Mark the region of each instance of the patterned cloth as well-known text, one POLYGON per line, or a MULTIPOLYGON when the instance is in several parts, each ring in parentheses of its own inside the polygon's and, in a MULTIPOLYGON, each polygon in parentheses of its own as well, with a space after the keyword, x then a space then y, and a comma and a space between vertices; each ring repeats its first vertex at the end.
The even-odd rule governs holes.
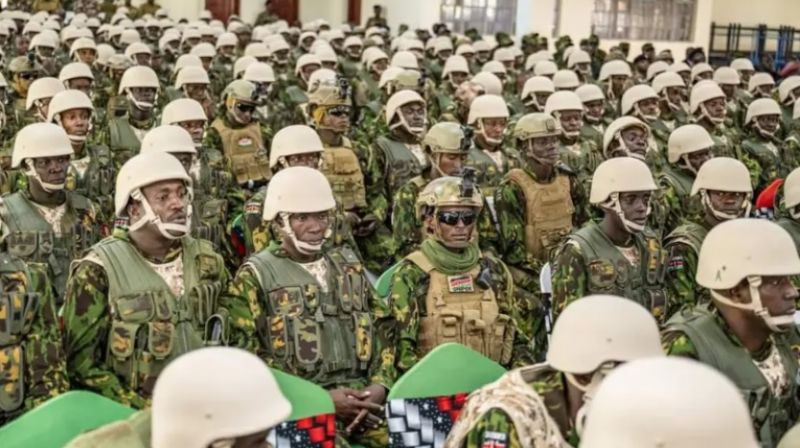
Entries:
POLYGON ((413 447, 426 448, 439 448, 443 446, 447 436, 458 416, 466 401, 467 393, 457 394, 458 395, 426 398, 400 399, 390 400, 386 408, 387 418, 390 436, 390 448, 409 448, 413 447))

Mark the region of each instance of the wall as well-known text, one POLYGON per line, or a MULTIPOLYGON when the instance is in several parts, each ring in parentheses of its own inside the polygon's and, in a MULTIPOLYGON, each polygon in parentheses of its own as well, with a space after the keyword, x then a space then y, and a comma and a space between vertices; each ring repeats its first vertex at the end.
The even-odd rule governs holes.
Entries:
POLYGON ((347 17, 347 0, 299 0, 299 20, 304 23, 319 19, 324 19, 334 26, 345 22, 347 17))
POLYGON ((719 24, 740 23, 745 26, 751 26, 761 24, 777 27, 781 25, 786 25, 800 28, 800 1, 794 0, 715 0, 712 12, 712 20, 719 24))
MULTIPOLYGON (((169 15, 174 19, 186 18, 191 21, 197 19, 200 13, 205 7, 205 0, 157 0, 156 2, 169 11, 169 15)), ((143 0, 134 0, 131 4, 136 5, 144 2, 143 0)), ((243 3, 249 1, 259 1, 257 0, 242 0, 243 3)))
POLYGON ((412 29, 419 27, 424 27, 430 29, 433 24, 439 22, 441 1, 437 0, 362 0, 361 5, 361 12, 362 26, 373 14, 373 6, 378 4, 384 7, 384 14, 391 29, 396 30, 400 24, 406 24, 412 29))

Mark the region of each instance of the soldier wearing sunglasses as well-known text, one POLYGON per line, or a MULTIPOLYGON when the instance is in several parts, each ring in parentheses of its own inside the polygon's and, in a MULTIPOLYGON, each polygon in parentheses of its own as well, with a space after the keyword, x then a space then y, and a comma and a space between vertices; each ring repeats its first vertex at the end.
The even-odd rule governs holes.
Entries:
POLYGON ((471 175, 464 178, 447 176, 432 180, 421 192, 416 202, 416 215, 423 223, 425 237, 419 248, 401 260, 392 276, 389 298, 389 310, 395 331, 393 344, 395 367, 400 374, 408 370, 430 351, 440 344, 451 342, 461 343, 506 366, 530 363, 533 359, 527 339, 512 316, 516 316, 518 305, 515 300, 513 281, 508 269, 502 261, 479 251, 476 224, 484 203, 471 175))

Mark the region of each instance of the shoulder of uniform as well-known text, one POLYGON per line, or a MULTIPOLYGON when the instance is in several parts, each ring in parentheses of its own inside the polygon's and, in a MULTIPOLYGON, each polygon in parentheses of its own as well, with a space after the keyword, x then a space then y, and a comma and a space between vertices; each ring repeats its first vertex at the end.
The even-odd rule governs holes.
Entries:
POLYGON ((577 173, 570 167, 564 163, 560 161, 556 163, 555 168, 557 172, 568 175, 569 176, 577 176, 577 173))

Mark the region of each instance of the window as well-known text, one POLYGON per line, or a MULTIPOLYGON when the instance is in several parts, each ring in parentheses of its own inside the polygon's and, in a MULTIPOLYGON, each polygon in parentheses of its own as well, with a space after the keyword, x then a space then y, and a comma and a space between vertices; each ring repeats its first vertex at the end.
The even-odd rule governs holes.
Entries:
POLYGON ((640 40, 683 41, 688 41, 692 39, 693 33, 695 12, 697 0, 594 0, 594 9, 592 19, 593 32, 602 38, 640 40))
POLYGON ((441 20, 451 31, 462 33, 471 28, 475 28, 482 34, 493 34, 497 32, 507 32, 511 34, 515 31, 517 0, 442 0, 440 11, 441 15, 441 20))

